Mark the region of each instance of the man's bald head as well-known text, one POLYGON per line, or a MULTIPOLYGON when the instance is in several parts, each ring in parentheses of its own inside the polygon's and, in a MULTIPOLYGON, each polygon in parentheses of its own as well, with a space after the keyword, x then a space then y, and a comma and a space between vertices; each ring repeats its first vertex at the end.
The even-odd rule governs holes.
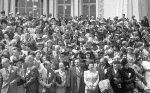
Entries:
POLYGON ((9 59, 7 58, 3 58, 1 62, 1 63, 4 68, 8 68, 10 66, 9 61, 9 59))
POLYGON ((27 56, 25 59, 25 63, 28 65, 30 65, 34 63, 34 57, 31 55, 27 56))

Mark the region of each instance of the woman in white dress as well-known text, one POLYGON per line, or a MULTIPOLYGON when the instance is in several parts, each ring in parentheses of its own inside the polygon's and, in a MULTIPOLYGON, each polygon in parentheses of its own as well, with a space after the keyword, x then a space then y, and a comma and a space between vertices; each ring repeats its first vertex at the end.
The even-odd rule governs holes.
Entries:
POLYGON ((56 75, 56 88, 55 93, 66 93, 66 85, 65 87, 66 83, 66 78, 67 72, 66 74, 64 63, 60 62, 62 63, 59 63, 59 69, 55 71, 56 75))
POLYGON ((98 87, 99 79, 99 75, 98 71, 94 70, 94 65, 91 61, 88 65, 89 70, 85 71, 84 73, 84 77, 85 89, 85 93, 98 93, 98 87))

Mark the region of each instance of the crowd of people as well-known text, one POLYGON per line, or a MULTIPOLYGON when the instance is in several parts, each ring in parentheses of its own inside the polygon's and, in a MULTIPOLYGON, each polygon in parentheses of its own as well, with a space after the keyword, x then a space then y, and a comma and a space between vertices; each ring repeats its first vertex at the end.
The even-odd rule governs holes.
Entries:
POLYGON ((11 16, 14 14, 10 13, 7 17, 4 10, 3 12, 2 10, 0 20, 0 60, 1 64, 0 69, 0 93, 149 93, 150 91, 150 42, 150 29, 148 20, 145 16, 141 21, 137 21, 134 15, 131 19, 126 18, 125 14, 123 14, 122 18, 115 17, 114 19, 96 18, 82 15, 78 17, 67 17, 53 18, 51 13, 47 17, 45 14, 41 15, 37 13, 36 18, 31 11, 27 17, 26 13, 21 14, 17 13, 15 17, 11 16))

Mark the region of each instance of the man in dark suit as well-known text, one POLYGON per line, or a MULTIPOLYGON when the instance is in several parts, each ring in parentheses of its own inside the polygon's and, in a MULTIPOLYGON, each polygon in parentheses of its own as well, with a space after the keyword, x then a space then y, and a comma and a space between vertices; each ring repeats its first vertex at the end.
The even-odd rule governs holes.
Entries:
POLYGON ((17 74, 17 67, 10 65, 10 62, 8 58, 3 58, 1 63, 2 63, 3 68, 0 70, 0 76, 1 74, 0 78, 1 76, 0 85, 0 89, 1 89, 0 93, 17 93, 17 82, 18 82, 20 78, 17 74))
POLYGON ((25 62, 27 66, 26 73, 26 77, 25 75, 26 79, 26 82, 24 86, 25 86, 26 90, 27 93, 37 93, 38 87, 38 71, 36 67, 35 65, 34 67, 34 59, 32 55, 30 55, 25 58, 25 62))
POLYGON ((100 64, 98 65, 96 69, 97 69, 98 72, 99 70, 99 78, 100 82, 102 80, 108 79, 108 69, 110 68, 110 64, 109 66, 108 62, 106 58, 101 58, 100 60, 100 64))
POLYGON ((141 25, 144 27, 149 27, 149 22, 146 16, 145 15, 141 21, 141 25))
POLYGON ((70 93, 84 93, 85 89, 84 78, 84 70, 80 67, 80 63, 81 64, 79 59, 76 59, 75 62, 75 67, 70 68, 69 71, 69 76, 68 80, 69 80, 68 84, 70 88, 70 93))
MULTIPOLYGON (((101 81, 107 79, 108 79, 108 69, 110 69, 110 64, 109 66, 108 62, 106 58, 101 58, 100 61, 99 65, 96 67, 96 69, 99 73, 99 80, 101 81)), ((99 93, 101 93, 101 90, 99 88, 99 93)))
POLYGON ((110 81, 110 83, 114 92, 115 93, 121 93, 122 85, 121 84, 123 83, 121 74, 122 72, 123 71, 119 69, 120 63, 120 61, 113 61, 113 67, 108 70, 108 77, 110 81))

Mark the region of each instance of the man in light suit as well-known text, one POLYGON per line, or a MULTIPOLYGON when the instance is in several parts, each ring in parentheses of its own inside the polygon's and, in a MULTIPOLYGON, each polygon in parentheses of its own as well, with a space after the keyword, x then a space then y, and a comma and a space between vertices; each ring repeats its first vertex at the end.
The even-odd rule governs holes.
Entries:
POLYGON ((26 78, 26 82, 25 85, 24 85, 26 89, 26 93, 37 93, 38 89, 38 71, 36 66, 34 66, 34 57, 31 55, 30 55, 25 58, 25 62, 27 66, 25 80, 26 78))
POLYGON ((17 93, 17 82, 18 82, 20 78, 17 74, 17 67, 10 65, 10 62, 8 58, 3 58, 1 63, 2 63, 3 68, 0 70, 0 76, 1 74, 0 78, 1 76, 0 85, 0 89, 1 89, 0 93, 17 93))
POLYGON ((38 93, 46 93, 46 89, 47 77, 47 69, 43 66, 47 65, 45 63, 41 63, 40 66, 40 70, 37 72, 39 72, 38 77, 39 86, 38 87, 38 93))

